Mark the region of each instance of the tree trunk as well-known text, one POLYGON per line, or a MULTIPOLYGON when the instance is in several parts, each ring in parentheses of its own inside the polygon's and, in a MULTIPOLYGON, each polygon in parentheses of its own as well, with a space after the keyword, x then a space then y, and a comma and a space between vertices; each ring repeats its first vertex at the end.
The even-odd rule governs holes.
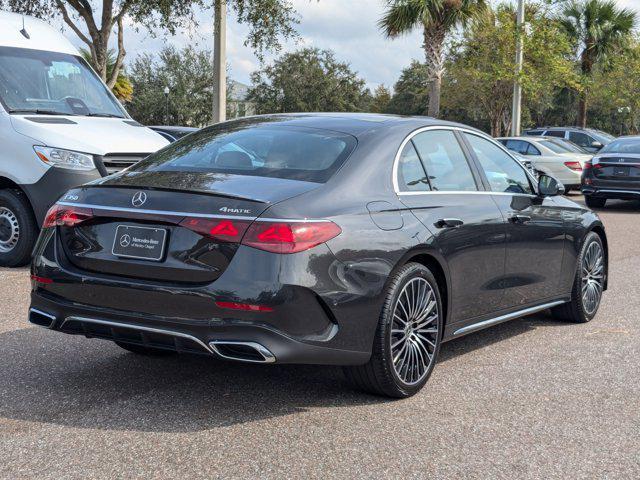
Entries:
POLYGON ((425 53, 427 76, 427 80, 429 83, 429 94, 428 115, 435 118, 439 117, 440 111, 440 99, 442 79, 444 71, 444 46, 447 30, 442 24, 430 24, 424 26, 423 38, 424 40, 423 46, 425 53))
POLYGON ((577 127, 578 126, 586 129, 587 123, 587 92, 583 90, 580 94, 578 105, 577 127))

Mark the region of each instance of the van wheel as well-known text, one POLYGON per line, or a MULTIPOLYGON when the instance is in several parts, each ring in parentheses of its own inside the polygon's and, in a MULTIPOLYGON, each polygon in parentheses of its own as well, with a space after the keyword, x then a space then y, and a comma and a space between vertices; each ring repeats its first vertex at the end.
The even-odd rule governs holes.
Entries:
POLYGON ((26 265, 30 260, 32 250, 38 235, 38 228, 29 203, 24 193, 19 190, 11 189, 0 190, 0 267, 16 267, 26 265))

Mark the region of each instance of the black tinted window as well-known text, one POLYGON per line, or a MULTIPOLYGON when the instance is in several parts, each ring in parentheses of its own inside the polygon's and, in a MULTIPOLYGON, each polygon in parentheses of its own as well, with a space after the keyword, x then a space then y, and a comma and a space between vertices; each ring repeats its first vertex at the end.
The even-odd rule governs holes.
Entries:
POLYGON ((344 134, 308 128, 281 126, 267 126, 243 123, 209 127, 188 136, 152 155, 132 168, 133 171, 178 171, 232 174, 273 177, 316 182, 326 182, 344 162, 356 145, 355 138, 344 134))
POLYGON ((569 132, 569 139, 576 144, 583 147, 591 147, 594 140, 589 135, 579 132, 569 132))
POLYGON ((565 138, 565 131, 551 130, 545 133, 546 136, 549 136, 561 138, 565 138))
POLYGON ((532 194, 533 190, 522 165, 496 145, 489 141, 476 135, 465 134, 482 167, 491 186, 491 190, 495 192, 503 192, 532 194))
POLYGON ((424 132, 412 137, 429 178, 431 189, 439 191, 474 191, 478 189, 465 156, 454 133, 448 130, 433 130, 424 132))
POLYGON ((417 154, 412 142, 411 141, 406 144, 400 156, 398 167, 398 182, 400 191, 427 191, 431 189, 424 169, 417 154))

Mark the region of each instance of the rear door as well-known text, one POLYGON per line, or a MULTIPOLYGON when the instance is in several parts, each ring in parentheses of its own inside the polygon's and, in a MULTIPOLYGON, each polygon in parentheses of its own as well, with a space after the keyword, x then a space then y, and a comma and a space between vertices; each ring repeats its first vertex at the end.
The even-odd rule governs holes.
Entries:
POLYGON ((468 162, 457 132, 451 129, 427 129, 414 135, 405 145, 399 159, 396 182, 400 199, 434 236, 438 248, 448 264, 451 284, 451 294, 450 317, 454 323, 495 311, 501 305, 503 293, 500 283, 504 273, 505 249, 505 222, 491 195, 485 192, 477 170, 468 162))
POLYGON ((465 133, 464 137, 475 157, 488 185, 493 193, 493 197, 507 221, 507 232, 505 276, 503 283, 505 290, 504 302, 506 307, 520 306, 556 295, 558 289, 565 243, 562 210, 551 198, 541 198, 536 195, 531 180, 521 165, 496 143, 484 137, 471 133, 465 133))

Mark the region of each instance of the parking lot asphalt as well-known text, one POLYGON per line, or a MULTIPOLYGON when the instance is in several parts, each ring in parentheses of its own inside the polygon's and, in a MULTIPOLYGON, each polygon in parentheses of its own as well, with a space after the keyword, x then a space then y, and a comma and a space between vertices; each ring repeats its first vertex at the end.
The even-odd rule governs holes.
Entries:
POLYGON ((7 478, 305 478, 640 478, 640 278, 640 204, 615 202, 600 211, 610 240, 610 282, 598 316, 586 325, 560 323, 543 314, 515 320, 443 345, 439 364, 424 390, 408 400, 390 401, 353 391, 339 369, 327 367, 241 365, 197 357, 145 358, 128 353, 111 343, 50 332, 27 324, 29 281, 27 269, 0 270, 0 478, 7 478))

